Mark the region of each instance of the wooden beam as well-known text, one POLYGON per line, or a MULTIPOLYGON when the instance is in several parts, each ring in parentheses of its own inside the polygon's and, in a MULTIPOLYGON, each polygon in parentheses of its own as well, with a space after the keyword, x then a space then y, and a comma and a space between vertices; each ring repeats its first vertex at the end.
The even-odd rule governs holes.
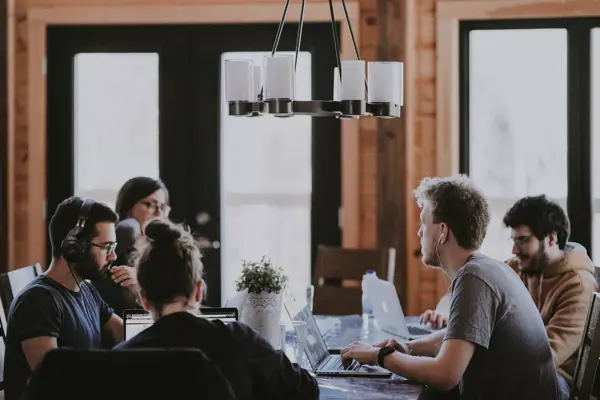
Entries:
POLYGON ((8 165, 8 157, 9 153, 8 148, 8 84, 9 77, 8 70, 8 38, 9 40, 8 9, 10 0, 2 0, 0 3, 0 76, 4 77, 0 81, 0 273, 6 272, 7 262, 7 251, 8 239, 7 222, 8 214, 7 205, 8 193, 7 189, 8 165))
MULTIPOLYGON (((377 156, 377 240, 379 248, 393 247, 397 250, 395 281, 400 300, 405 305, 410 296, 407 296, 406 272, 406 224, 407 220, 406 209, 406 198, 407 164, 406 155, 407 143, 406 139, 407 125, 407 119, 404 106, 401 111, 404 115, 399 119, 382 119, 378 121, 377 156)), ((380 26, 379 33, 379 59, 391 61, 407 61, 406 34, 408 21, 406 14, 408 0, 379 0, 378 18, 380 26)), ((404 82, 410 80, 405 71, 404 82)))

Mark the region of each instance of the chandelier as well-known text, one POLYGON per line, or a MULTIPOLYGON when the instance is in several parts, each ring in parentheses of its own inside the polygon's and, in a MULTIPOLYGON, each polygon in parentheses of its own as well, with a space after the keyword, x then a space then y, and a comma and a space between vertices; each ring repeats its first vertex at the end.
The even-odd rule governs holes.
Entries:
POLYGON ((332 0, 329 0, 329 5, 334 46, 337 64, 333 71, 334 86, 332 100, 295 100, 296 69, 302 36, 306 0, 302 0, 295 50, 295 56, 277 54, 277 48, 282 34, 290 0, 286 0, 281 21, 278 27, 271 54, 263 58, 260 64, 255 66, 252 60, 244 59, 225 59, 225 89, 229 115, 252 117, 264 115, 273 115, 279 117, 287 117, 296 115, 325 116, 348 119, 364 116, 374 116, 384 118, 399 118, 403 102, 403 62, 378 61, 366 63, 361 59, 346 6, 345 0, 341 0, 357 60, 340 60, 340 50, 332 0))

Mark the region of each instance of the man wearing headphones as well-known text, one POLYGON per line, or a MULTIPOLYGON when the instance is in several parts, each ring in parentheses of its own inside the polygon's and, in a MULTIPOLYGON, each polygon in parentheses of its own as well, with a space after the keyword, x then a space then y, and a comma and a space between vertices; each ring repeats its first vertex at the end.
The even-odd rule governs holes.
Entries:
POLYGON ((9 310, 6 344, 4 378, 6 400, 18 400, 22 395, 29 378, 47 352, 58 347, 66 347, 92 349, 100 347, 102 336, 110 338, 115 344, 123 341, 123 321, 107 306, 93 286, 85 280, 95 280, 105 274, 111 274, 116 282, 137 292, 137 281, 130 267, 109 267, 116 258, 115 252, 116 244, 115 224, 118 219, 116 213, 104 204, 72 197, 63 201, 57 208, 49 224, 49 232, 52 248, 52 259, 49 269, 42 275, 33 280, 13 301, 9 310))

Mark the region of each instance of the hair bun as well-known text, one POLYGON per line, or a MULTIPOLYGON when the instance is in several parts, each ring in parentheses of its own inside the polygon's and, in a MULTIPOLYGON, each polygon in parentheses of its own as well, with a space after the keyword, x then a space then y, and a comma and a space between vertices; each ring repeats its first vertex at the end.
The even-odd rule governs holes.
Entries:
POLYGON ((170 222, 165 220, 157 220, 152 221, 146 226, 145 231, 146 236, 156 242, 173 242, 181 238, 181 229, 174 225, 170 222))

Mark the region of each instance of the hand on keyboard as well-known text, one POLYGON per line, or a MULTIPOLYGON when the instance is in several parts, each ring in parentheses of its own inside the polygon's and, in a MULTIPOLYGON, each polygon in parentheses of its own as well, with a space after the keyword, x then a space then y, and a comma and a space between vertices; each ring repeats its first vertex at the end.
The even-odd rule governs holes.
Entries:
POLYGON ((430 325, 434 329, 440 329, 447 326, 448 320, 448 316, 444 314, 434 310, 426 310, 420 317, 420 321, 421 325, 430 325))
POLYGON ((362 364, 371 365, 377 365, 377 358, 380 348, 373 346, 365 345, 359 342, 354 342, 343 348, 340 352, 341 357, 344 368, 346 369, 352 364, 353 360, 355 360, 362 364))

